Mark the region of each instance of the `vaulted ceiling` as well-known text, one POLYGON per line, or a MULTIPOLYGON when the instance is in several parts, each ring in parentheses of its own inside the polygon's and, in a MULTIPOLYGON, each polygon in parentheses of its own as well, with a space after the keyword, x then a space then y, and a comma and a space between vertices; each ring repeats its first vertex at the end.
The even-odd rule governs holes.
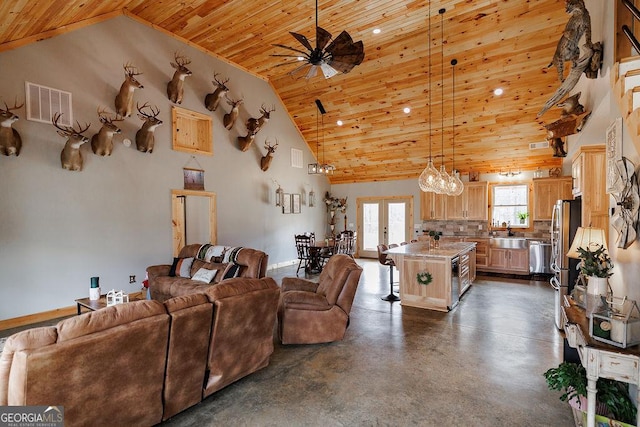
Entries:
POLYGON ((562 164, 550 148, 531 150, 528 144, 547 141, 543 125, 559 118, 559 110, 551 110, 539 119, 535 116, 559 85, 556 70, 547 68, 568 18, 562 0, 492 1, 487 0, 407 1, 373 0, 319 0, 318 24, 335 36, 346 29, 355 41, 364 41, 365 59, 349 73, 325 79, 322 74, 307 80, 304 72, 290 76, 297 65, 277 66, 287 60, 272 55, 286 52, 272 44, 302 47, 288 32, 299 32, 315 44, 315 2, 311 0, 262 1, 252 0, 22 0, 0 2, 0 52, 119 14, 130 16, 181 38, 238 65, 270 82, 315 155, 319 141, 319 160, 334 164, 337 169, 330 182, 341 183, 417 178, 425 166, 431 152, 437 167, 443 160, 450 172, 455 144, 455 167, 461 171, 495 172, 511 169, 548 169, 562 164), (315 99, 320 99, 326 110, 319 140, 315 99), (454 90, 450 61, 456 59, 454 90), (496 97, 492 91, 500 86, 505 93, 496 97), (408 115, 402 111, 406 106, 412 109, 408 115), (443 15, 437 14, 440 8, 447 9, 443 15))

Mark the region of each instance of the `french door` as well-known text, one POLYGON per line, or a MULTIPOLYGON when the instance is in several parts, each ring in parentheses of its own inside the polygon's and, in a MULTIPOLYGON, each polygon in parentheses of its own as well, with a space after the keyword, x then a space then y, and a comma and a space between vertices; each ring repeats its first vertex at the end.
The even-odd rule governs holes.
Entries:
POLYGON ((413 196, 396 196, 395 197, 365 198, 358 198, 357 202, 359 257, 378 258, 377 245, 381 243, 385 244, 406 242, 410 241, 413 218, 413 196))

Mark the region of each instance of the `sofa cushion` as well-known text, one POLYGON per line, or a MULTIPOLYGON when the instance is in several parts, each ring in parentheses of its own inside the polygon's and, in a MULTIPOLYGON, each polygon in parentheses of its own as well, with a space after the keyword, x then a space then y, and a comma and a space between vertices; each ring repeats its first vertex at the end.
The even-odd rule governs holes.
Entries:
POLYGON ((191 268, 194 261, 194 257, 188 257, 186 258, 174 258, 169 274, 169 276, 176 277, 187 277, 187 278, 191 277, 191 268))

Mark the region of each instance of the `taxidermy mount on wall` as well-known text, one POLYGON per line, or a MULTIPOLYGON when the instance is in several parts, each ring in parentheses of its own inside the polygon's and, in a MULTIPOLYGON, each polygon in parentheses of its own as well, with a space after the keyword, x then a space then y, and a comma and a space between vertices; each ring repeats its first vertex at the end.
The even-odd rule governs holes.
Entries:
POLYGON ((214 79, 213 84, 216 85, 216 89, 211 93, 207 94, 205 98, 205 107, 210 111, 216 111, 220 101, 229 92, 229 88, 225 85, 229 82, 229 78, 222 80, 218 80, 218 73, 214 73, 214 79))
POLYGON ((136 146, 138 151, 152 153, 153 151, 155 139, 154 134, 155 129, 163 123, 160 119, 157 118, 160 112, 159 108, 153 108, 146 103, 141 107, 136 104, 136 107, 139 113, 138 116, 144 122, 141 128, 137 131, 135 136, 136 146), (148 106, 150 113, 143 112, 148 106))
POLYGON ((58 122, 62 114, 58 113, 55 113, 52 120, 53 125, 58 129, 57 133, 61 136, 68 138, 61 153, 61 164, 62 168, 72 171, 81 171, 83 166, 83 158, 80 149, 81 145, 89 141, 88 138, 81 134, 90 128, 90 123, 83 128, 80 125, 76 120, 77 128, 59 125, 58 122))
POLYGON ((110 156, 113 149, 113 135, 121 133, 121 129, 116 125, 112 123, 125 120, 119 115, 113 117, 107 114, 107 112, 103 109, 98 108, 98 116, 102 125, 98 133, 94 134, 91 139, 91 146, 93 153, 102 156, 110 156))
POLYGON ((133 96, 135 89, 142 89, 145 87, 134 77, 143 73, 138 72, 137 68, 128 63, 123 66, 125 70, 125 78, 115 99, 115 107, 116 113, 125 118, 131 116, 133 108, 133 96))
POLYGON ((176 69, 171 80, 167 85, 167 94, 170 100, 175 103, 181 104, 183 98, 184 88, 184 82, 185 78, 192 75, 192 73, 186 66, 191 62, 187 57, 180 55, 176 52, 174 56, 175 63, 170 61, 171 66, 176 69))
POLYGON ((22 146, 22 141, 18 132, 12 127, 13 123, 20 119, 18 116, 10 111, 16 110, 22 107, 25 104, 17 105, 17 98, 12 108, 9 108, 5 101, 5 109, 0 108, 0 152, 6 156, 14 155, 19 156, 22 146))

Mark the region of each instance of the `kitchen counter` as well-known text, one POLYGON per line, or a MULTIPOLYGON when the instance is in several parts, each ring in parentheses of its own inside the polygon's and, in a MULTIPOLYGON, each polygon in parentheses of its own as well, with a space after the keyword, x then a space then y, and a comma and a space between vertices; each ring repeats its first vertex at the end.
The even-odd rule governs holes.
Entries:
POLYGON ((402 305, 440 311, 448 311, 454 308, 462 295, 470 286, 475 276, 475 242, 441 242, 438 248, 429 247, 428 242, 418 242, 390 249, 386 252, 394 261, 400 273, 400 297, 402 305))

